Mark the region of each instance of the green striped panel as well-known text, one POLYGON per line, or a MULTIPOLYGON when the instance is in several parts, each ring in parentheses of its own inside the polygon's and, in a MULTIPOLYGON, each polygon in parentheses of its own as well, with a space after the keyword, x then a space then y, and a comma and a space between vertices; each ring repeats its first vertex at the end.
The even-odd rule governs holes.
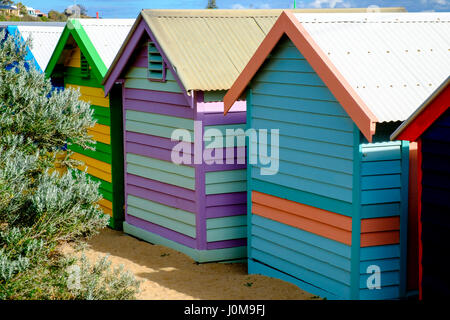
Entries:
POLYGON ((95 151, 89 150, 90 149, 85 149, 78 145, 74 144, 69 146, 69 149, 75 152, 79 153, 97 160, 105 162, 109 164, 111 164, 111 146, 100 142, 98 142, 93 146, 95 147, 95 151))
POLYGON ((90 179, 95 182, 100 182, 99 191, 103 198, 112 202, 113 200, 113 188, 112 184, 108 182, 93 176, 89 174, 87 174, 90 179))
POLYGON ((100 106, 96 106, 91 104, 91 107, 94 111, 94 118, 97 119, 97 123, 108 126, 111 126, 110 115, 110 108, 100 106))
POLYGON ((206 194, 216 194, 246 191, 246 170, 230 170, 228 171, 207 172, 205 175, 206 194))
POLYGON ((207 241, 209 242, 220 241, 245 238, 247 232, 246 221, 247 217, 244 215, 239 216, 235 216, 218 218, 207 219, 207 241))
POLYGON ((195 214, 179 209, 167 206, 151 201, 129 195, 127 199, 127 213, 131 215, 149 222, 153 223, 194 238, 196 237, 196 227, 195 229, 196 219, 195 214))
POLYGON ((95 77, 92 77, 88 79, 82 78, 81 72, 81 68, 66 67, 65 70, 65 74, 64 78, 65 84, 69 84, 80 85, 90 87, 103 88, 103 86, 99 83, 95 77))
MULTIPOLYGON (((126 110, 126 130, 129 131, 162 137, 171 139, 173 131, 176 129, 185 129, 189 131, 191 139, 193 139, 193 132, 194 124, 193 120, 154 114, 130 110, 126 110)), ((191 140, 186 142, 192 142, 191 140)))
POLYGON ((128 153, 127 156, 127 173, 136 175, 147 178, 193 190, 195 189, 195 169, 187 166, 179 165, 169 162, 128 153))

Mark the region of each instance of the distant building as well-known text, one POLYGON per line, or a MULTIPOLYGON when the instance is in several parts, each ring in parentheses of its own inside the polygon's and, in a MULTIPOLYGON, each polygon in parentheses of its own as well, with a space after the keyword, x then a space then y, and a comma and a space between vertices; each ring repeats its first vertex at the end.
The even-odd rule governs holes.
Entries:
POLYGON ((40 11, 41 10, 36 9, 35 12, 36 16, 39 17, 45 17, 49 16, 47 14, 40 11))
POLYGON ((30 7, 27 6, 26 9, 29 16, 37 17, 36 10, 34 8, 30 7))
POLYGON ((17 7, 16 6, 6 5, 0 5, 0 12, 9 16, 19 16, 19 11, 17 7))

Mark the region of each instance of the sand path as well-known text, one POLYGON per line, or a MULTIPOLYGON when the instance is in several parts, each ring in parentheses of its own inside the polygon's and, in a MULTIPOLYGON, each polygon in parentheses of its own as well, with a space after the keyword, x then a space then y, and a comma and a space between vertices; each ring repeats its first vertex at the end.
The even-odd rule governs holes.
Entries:
POLYGON ((259 275, 246 275, 246 264, 238 263, 233 264, 219 263, 197 264, 186 255, 162 246, 150 244, 119 232, 108 229, 104 229, 100 234, 90 239, 84 253, 92 261, 109 254, 113 265, 123 264, 127 270, 132 271, 138 280, 142 280, 140 293, 138 299, 158 300, 199 299, 226 300, 240 299, 244 300, 259 299, 301 299, 311 299, 313 296, 294 285, 280 280, 259 275))

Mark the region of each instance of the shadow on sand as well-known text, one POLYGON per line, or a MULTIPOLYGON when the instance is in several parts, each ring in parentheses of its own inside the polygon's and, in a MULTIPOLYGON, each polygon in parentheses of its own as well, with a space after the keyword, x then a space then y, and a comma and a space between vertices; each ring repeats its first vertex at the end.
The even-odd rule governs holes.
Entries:
POLYGON ((109 254, 114 265, 123 264, 127 270, 131 271, 142 281, 140 299, 197 299, 230 300, 240 299, 244 300, 259 299, 311 299, 312 295, 303 291, 296 286, 281 280, 258 275, 247 275, 247 265, 243 263, 217 263, 197 264, 190 257, 169 248, 157 245, 153 245, 116 231, 105 229, 100 234, 89 241, 88 257, 92 258, 109 254))

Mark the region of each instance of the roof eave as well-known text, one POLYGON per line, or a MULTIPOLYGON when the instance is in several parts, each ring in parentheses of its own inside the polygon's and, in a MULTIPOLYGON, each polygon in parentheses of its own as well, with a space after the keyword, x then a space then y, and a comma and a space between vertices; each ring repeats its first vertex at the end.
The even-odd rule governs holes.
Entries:
POLYGON ((128 45, 130 41, 134 36, 135 31, 141 22, 142 20, 142 11, 141 11, 135 21, 126 38, 121 47, 117 53, 111 65, 107 71, 101 82, 104 87, 105 95, 110 91, 114 84, 118 79, 124 67, 117 69, 115 69, 121 59, 124 55, 124 51, 126 51, 129 46, 128 45))
MULTIPOLYGON (((412 129, 416 121, 419 121, 419 119, 429 107, 431 105, 436 102, 436 100, 440 98, 441 94, 445 91, 445 94, 449 95, 450 75, 424 102, 421 106, 412 113, 410 117, 406 120, 394 131, 390 137, 391 141, 398 140, 417 141, 421 135, 422 135, 432 122, 430 120, 425 124, 417 125, 415 129, 412 129)), ((434 112, 434 114, 430 115, 429 119, 437 119, 446 109, 445 107, 438 109, 438 112, 434 112)), ((440 99, 450 101, 450 97, 445 99, 445 97, 440 99)), ((441 101, 438 101, 439 104, 441 101)))
POLYGON ((53 52, 49 62, 47 65, 45 72, 46 77, 51 77, 51 76, 70 36, 72 36, 81 50, 87 52, 86 57, 88 61, 92 68, 93 74, 100 83, 103 78, 103 76, 106 72, 106 67, 100 57, 97 51, 79 22, 80 21, 74 20, 69 20, 66 25, 63 31, 55 49, 53 52))

